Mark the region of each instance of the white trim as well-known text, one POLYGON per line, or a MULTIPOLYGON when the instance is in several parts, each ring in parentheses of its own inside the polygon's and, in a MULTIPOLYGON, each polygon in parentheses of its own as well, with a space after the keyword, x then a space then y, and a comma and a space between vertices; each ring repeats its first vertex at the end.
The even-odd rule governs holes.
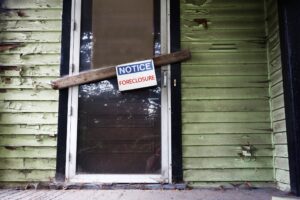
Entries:
MULTIPOLYGON (((77 113, 78 107, 78 86, 69 88, 68 111, 68 119, 67 140, 66 163, 66 179, 68 180, 76 175, 76 168, 77 136, 77 127, 78 111, 77 113)), ((80 27, 81 15, 77 15, 75 14, 81 11, 81 0, 74 0, 72 4, 72 15, 71 32, 70 59, 69 74, 79 73, 80 53, 80 27), (76 31, 74 26, 76 22, 76 31)))
POLYGON ((78 183, 88 182, 107 183, 163 183, 164 181, 161 177, 160 175, 146 174, 142 175, 138 174, 132 174, 134 175, 128 174, 129 175, 121 174, 123 175, 115 174, 108 174, 104 175, 94 174, 80 174, 82 175, 77 175, 70 179, 71 182, 78 183))
MULTIPOLYGON (((172 183, 171 148, 171 108, 170 93, 171 89, 170 84, 170 66, 164 66, 162 69, 162 79, 163 77, 163 72, 167 72, 168 76, 167 86, 165 89, 162 85, 161 108, 161 142, 162 164, 162 171, 160 175, 146 174, 76 174, 76 156, 77 148, 78 104, 78 87, 73 87, 69 89, 68 112, 69 110, 68 120, 66 162, 66 181, 78 183, 79 182, 118 183, 172 183)), ((78 73, 79 71, 80 55, 80 49, 81 15, 76 13, 81 13, 81 0, 74 0, 72 6, 72 25, 71 30, 70 65, 70 70, 69 74, 78 73), (76 23, 76 30, 74 30, 74 23, 76 23), (74 72, 71 71, 74 65, 74 72)), ((169 29, 169 0, 161 0, 161 50, 162 54, 170 52, 169 29)))
MULTIPOLYGON (((167 87, 162 86, 161 101, 161 118, 162 124, 161 133, 162 139, 161 143, 162 157, 162 176, 165 178, 164 182, 172 183, 172 177, 171 154, 171 140, 170 142, 171 134, 171 116, 170 107, 171 107, 169 90, 171 90, 170 83, 170 66, 162 66, 162 78, 166 78, 164 76, 165 71, 167 74, 167 87)), ((169 26, 169 0, 161 0, 161 53, 163 54, 170 53, 169 26)))

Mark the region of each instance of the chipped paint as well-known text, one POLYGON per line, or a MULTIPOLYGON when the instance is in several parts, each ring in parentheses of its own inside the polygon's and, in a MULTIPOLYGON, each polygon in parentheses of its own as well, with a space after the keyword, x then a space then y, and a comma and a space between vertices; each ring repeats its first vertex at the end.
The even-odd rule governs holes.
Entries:
POLYGON ((20 44, 0 44, 0 53, 1 51, 5 51, 9 50, 14 49, 22 45, 23 44, 18 43, 20 44))
POLYGON ((0 155, 1 163, 5 158, 6 163, 1 165, 0 182, 26 182, 34 180, 39 181, 48 181, 53 179, 55 167, 57 126, 58 97, 58 93, 50 90, 49 81, 59 76, 60 54, 62 0, 2 0, 0 3, 1 10, 0 17, 0 72, 1 76, 0 81, 0 155))

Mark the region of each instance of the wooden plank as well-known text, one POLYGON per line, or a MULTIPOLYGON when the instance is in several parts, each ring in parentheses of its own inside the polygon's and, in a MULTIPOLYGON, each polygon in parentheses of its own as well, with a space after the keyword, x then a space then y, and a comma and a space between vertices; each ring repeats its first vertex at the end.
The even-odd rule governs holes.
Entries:
POLYGON ((272 117, 274 122, 282 120, 286 119, 285 118, 285 108, 281 108, 272 112, 272 117))
POLYGON ((18 21, 27 20, 35 20, 33 21, 40 20, 61 20, 62 16, 62 11, 59 9, 14 9, 12 10, 6 10, 5 12, 1 12, 0 15, 1 21, 20 20, 18 21))
POLYGON ((211 88, 209 87, 216 88, 216 87, 220 88, 224 87, 225 88, 244 88, 249 87, 256 88, 254 87, 261 88, 266 88, 269 86, 269 82, 266 76, 204 76, 200 77, 183 77, 182 80, 182 88, 211 88))
POLYGON ((61 42, 61 32, 59 31, 55 32, 12 32, 0 32, 0 40, 3 42, 9 43, 12 42, 37 42, 41 43, 56 42, 61 42))
POLYGON ((289 184, 290 184, 290 176, 289 171, 280 169, 276 169, 275 172, 275 177, 277 181, 282 183, 289 184))
MULTIPOLYGON (((278 71, 281 71, 282 65, 281 60, 281 56, 278 57, 272 61, 270 63, 270 74, 273 75, 272 79, 273 77, 273 81, 275 77, 276 78, 275 76, 274 78, 275 73, 278 72, 276 73, 281 73, 278 71)), ((280 79, 280 75, 278 74, 275 75, 279 75, 279 79, 280 79)))
POLYGON ((231 7, 239 8, 244 7, 249 9, 254 8, 260 7, 261 9, 263 6, 263 1, 259 0, 254 0, 250 1, 246 0, 227 0, 225 5, 223 0, 215 0, 213 1, 196 1, 184 2, 184 5, 182 2, 181 7, 184 9, 198 9, 205 8, 209 9, 216 8, 233 8, 231 7))
POLYGON ((34 147, 32 146, 38 147, 43 146, 48 147, 52 147, 56 146, 56 137, 51 137, 43 135, 0 135, 0 146, 5 147, 14 147, 29 146, 34 147))
POLYGON ((39 159, 41 158, 30 159, 26 158, 25 160, 24 158, 24 169, 30 169, 43 170, 48 169, 55 170, 56 168, 56 159, 39 159))
MULTIPOLYGON (((186 158, 207 158, 228 157, 232 157, 237 158, 242 151, 242 149, 241 145, 229 146, 185 146, 184 144, 183 149, 183 157, 186 158)), ((253 145, 255 151, 254 153, 255 157, 272 157, 273 155, 273 150, 272 145, 253 145)))
POLYGON ((0 92, 0 100, 25 100, 42 101, 46 100, 53 101, 58 101, 58 92, 53 90, 32 90, 28 89, 24 90, 10 89, 1 89, 0 92))
POLYGON ((54 178, 55 174, 55 170, 30 170, 24 169, 26 170, 0 170, 0 180, 4 182, 7 181, 11 181, 11 182, 15 181, 19 182, 20 181, 27 182, 36 181, 40 182, 45 181, 50 181, 54 178))
POLYGON ((205 41, 200 42, 196 42, 190 41, 192 42, 182 42, 181 45, 183 48, 187 48, 191 50, 193 52, 202 53, 213 52, 211 53, 222 52, 262 52, 266 50, 266 48, 265 44, 254 43, 250 43, 246 41, 236 41, 216 42, 209 42, 211 41, 203 42, 205 41))
MULTIPOLYGON (((210 30, 219 30, 221 31, 225 29, 228 30, 232 29, 233 30, 239 29, 240 30, 264 29, 265 27, 264 21, 260 20, 247 19, 247 18, 243 19, 243 21, 239 19, 227 18, 209 18, 208 21, 208 25, 207 25, 210 30)), ((182 31, 203 31, 207 30, 206 25, 195 23, 193 19, 192 20, 190 19, 181 17, 182 31)), ((199 17, 202 19, 204 18, 199 17)))
POLYGON ((187 61, 186 60, 186 64, 247 64, 245 63, 254 64, 263 64, 267 62, 266 55, 265 53, 256 52, 240 53, 198 53, 192 52, 192 59, 187 61))
POLYGON ((258 170, 254 169, 208 169, 204 170, 203 169, 199 170, 185 170, 184 173, 184 181, 200 181, 198 180, 205 181, 273 181, 273 169, 262 169, 258 170))
POLYGON ((246 159, 235 157, 237 158, 184 158, 183 161, 183 169, 230 169, 237 168, 241 169, 254 168, 256 169, 271 168, 273 167, 273 158, 271 157, 262 157, 254 159, 246 159))
POLYGON ((269 73, 265 64, 246 64, 242 65, 234 64, 227 65, 229 64, 211 65, 193 64, 189 64, 183 63, 182 66, 182 76, 184 77, 188 77, 209 76, 255 76, 266 75, 269 73))
POLYGON ((0 51, 1 53, 5 51, 10 51, 8 50, 14 49, 20 46, 22 44, 14 43, 9 44, 3 43, 1 44, 0 45, 0 51))
POLYGON ((269 49, 269 58, 270 60, 274 60, 281 55, 280 43, 278 40, 278 42, 275 47, 274 47, 271 49, 269 49))
POLYGON ((1 0, 1 5, 0 7, 4 9, 50 9, 48 8, 55 9, 61 9, 62 7, 62 1, 60 0, 52 0, 48 2, 49 1, 31 0, 25 0, 27 1, 21 0, 3 0, 2 2, 1 0))
POLYGON ((225 29, 221 31, 219 30, 213 30, 207 29, 209 30, 202 31, 198 31, 182 32, 181 35, 181 40, 182 42, 191 41, 209 41, 214 42, 218 41, 218 42, 222 41, 226 41, 230 40, 230 41, 234 40, 239 41, 249 41, 258 43, 262 43, 265 42, 265 31, 263 30, 256 30, 258 29, 250 30, 227 30, 225 29))
POLYGON ((268 121, 268 123, 194 123, 188 124, 184 123, 183 125, 183 129, 182 133, 185 134, 211 134, 230 133, 232 134, 235 133, 239 134, 244 133, 250 134, 253 133, 271 133, 272 129, 271 130, 271 125, 268 121))
POLYGON ((269 112, 200 112, 198 113, 195 112, 191 113, 183 113, 182 118, 182 122, 185 123, 209 122, 218 123, 218 122, 222 123, 226 123, 246 122, 244 123, 255 122, 259 123, 262 122, 270 122, 270 116, 269 112))
POLYGON ((0 170, 3 169, 32 169, 43 170, 47 169, 54 170, 56 169, 56 159, 37 159, 19 158, 9 158, 1 159, 0 157, 0 170))
POLYGON ((24 165, 23 159, 1 159, 0 157, 0 170, 5 169, 21 169, 25 166, 24 165))
POLYGON ((274 143, 275 145, 282 144, 280 145, 284 144, 287 144, 287 137, 286 132, 282 132, 284 133, 274 133, 274 143))
MULTIPOLYGON (((250 100, 244 99, 246 100, 197 100, 199 101, 194 100, 188 101, 189 100, 182 101, 182 112, 209 112, 213 111, 217 112, 238 112, 236 111, 244 112, 265 111, 269 111, 269 101, 267 100, 250 100)), ((1 106, 1 101, 0 104, 1 106)))
MULTIPOLYGON (((88 83, 94 81, 102 80, 114 77, 116 76, 116 73, 115 66, 111 66, 109 67, 103 68, 82 72, 76 75, 69 76, 61 78, 52 82, 52 88, 55 89, 61 89, 81 84, 88 83)), ((160 56, 155 57, 153 58, 154 64, 157 67, 165 65, 179 62, 184 61, 190 58, 191 56, 189 50, 183 50, 177 52, 160 56)))
POLYGON ((282 121, 274 122, 273 125, 273 129, 274 133, 283 132, 287 131, 286 130, 286 121, 284 120, 280 120, 282 121))
POLYGON ((48 76, 49 77, 4 77, 6 78, 2 77, 0 80, 0 88, 5 89, 35 89, 39 88, 46 89, 51 89, 50 83, 53 78, 57 78, 56 77, 52 77, 48 76))
POLYGON ((227 145, 246 145, 250 144, 252 145, 259 144, 263 145, 272 144, 271 135, 269 134, 222 134, 218 135, 184 135, 182 139, 183 146, 184 145, 194 145, 198 146, 227 145))
POLYGON ((11 146, 7 147, 0 147, 0 158, 36 158, 56 158, 56 151, 57 151, 55 146, 51 147, 20 147, 11 146))
POLYGON ((0 113, 1 118, 0 119, 0 124, 28 124, 32 125, 47 124, 57 124, 58 118, 58 114, 56 113, 29 113, 31 114, 23 113, 2 113, 1 115, 0 113))
POLYGON ((289 158, 288 157, 288 152, 287 145, 275 145, 275 152, 274 156, 277 157, 289 158))
POLYGON ((0 134, 3 135, 44 135, 48 135, 53 136, 57 134, 57 124, 48 125, 42 124, 35 125, 31 125, 25 124, 27 125, 21 125, 14 124, 10 125, 0 125, 0 134))
POLYGON ((273 162, 275 162, 274 167, 278 169, 287 170, 288 172, 289 168, 289 163, 288 158, 285 158, 275 157, 275 161, 273 162))
POLYGON ((4 76, 15 77, 21 77, 19 76, 26 77, 58 77, 60 73, 59 72, 60 67, 57 65, 43 65, 39 66, 37 65, 31 66, 33 65, 28 65, 26 66, 19 66, 14 69, 9 66, 1 66, 0 73, 1 76, 6 77, 4 76))
POLYGON ((31 65, 59 65, 60 63, 60 55, 58 54, 52 55, 54 54, 43 54, 23 55, 14 55, 0 54, 0 65, 9 66, 31 65))
POLYGON ((271 86, 273 86, 279 83, 280 82, 282 82, 282 72, 280 68, 279 70, 272 74, 270 78, 271 78, 271 86))
POLYGON ((272 110, 281 109, 279 108, 284 108, 284 96, 282 95, 280 95, 274 98, 272 98, 272 104, 271 102, 272 110))
POLYGON ((231 100, 238 99, 268 99, 268 89, 266 88, 197 88, 195 89, 184 89, 182 92, 182 100, 192 100, 217 99, 233 99, 231 100))
POLYGON ((218 20, 222 20, 241 21, 241 18, 245 19, 245 21, 261 21, 261 19, 265 17, 264 15, 264 11, 263 9, 258 7, 255 9, 251 9, 243 7, 238 8, 234 7, 228 8, 229 7, 224 7, 222 8, 198 9, 196 10, 188 9, 186 10, 182 9, 181 15, 182 23, 184 23, 184 21, 192 21, 195 19, 200 19, 198 18, 206 19, 210 19, 211 21, 218 20))
POLYGON ((14 48, 6 51, 2 52, 2 54, 21 54, 25 55, 32 54, 60 54, 61 49, 61 44, 59 43, 27 43, 23 44, 19 47, 14 48))
POLYGON ((181 3, 181 16, 194 16, 198 17, 200 16, 203 18, 218 18, 222 17, 227 18, 241 19, 241 17, 250 18, 254 18, 256 17, 260 19, 264 18, 264 8, 259 5, 251 5, 251 7, 241 6, 237 3, 235 6, 229 7, 224 7, 226 6, 220 7, 210 7, 209 9, 205 8, 197 7, 199 8, 192 7, 189 5, 185 3, 181 3))
POLYGON ((279 38, 279 34, 277 30, 268 30, 268 36, 267 41, 269 46, 268 47, 269 49, 273 49, 280 41, 279 38))
POLYGON ((54 113, 58 111, 58 102, 56 101, 0 101, 0 112, 3 113, 16 113, 20 112, 25 113, 31 113, 35 112, 40 113, 54 113))
POLYGON ((16 20, 18 21, 0 21, 0 30, 1 32, 10 31, 19 32, 28 31, 32 32, 39 31, 61 31, 61 22, 60 20, 54 21, 36 20, 38 21, 20 21, 16 20))
POLYGON ((283 95, 283 82, 281 81, 279 82, 275 85, 271 87, 271 95, 272 97, 276 97, 280 95, 283 95))
MULTIPOLYGON (((290 192, 291 190, 290 184, 288 184, 277 182, 277 188, 282 191, 286 192, 290 192)), ((275 198, 274 200, 276 200, 275 198)), ((279 198, 278 200, 280 200, 279 198)))

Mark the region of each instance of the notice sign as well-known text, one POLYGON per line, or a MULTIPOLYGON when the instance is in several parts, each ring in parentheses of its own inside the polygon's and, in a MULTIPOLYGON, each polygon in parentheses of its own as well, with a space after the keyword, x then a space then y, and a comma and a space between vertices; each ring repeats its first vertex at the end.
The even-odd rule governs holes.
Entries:
POLYGON ((153 60, 145 60, 143 61, 129 63, 116 66, 116 71, 119 88, 120 91, 132 90, 135 89, 148 87, 157 85, 157 81, 154 66, 153 60))

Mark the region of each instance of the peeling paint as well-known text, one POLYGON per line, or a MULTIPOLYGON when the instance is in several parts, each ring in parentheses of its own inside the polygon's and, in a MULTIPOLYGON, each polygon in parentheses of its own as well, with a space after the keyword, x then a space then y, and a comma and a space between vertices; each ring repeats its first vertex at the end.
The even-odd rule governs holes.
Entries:
POLYGON ((208 20, 204 18, 200 18, 192 20, 197 23, 199 25, 204 25, 202 26, 206 29, 208 29, 208 20))
POLYGON ((191 4, 199 6, 203 6, 212 2, 212 0, 186 0, 187 5, 188 4, 191 4))
POLYGON ((12 49, 14 49, 21 46, 23 44, 21 43, 7 43, 9 44, 2 43, 4 44, 0 44, 0 52, 12 49))
POLYGON ((25 14, 27 13, 23 12, 25 11, 19 10, 18 9, 17 14, 19 17, 27 17, 29 16, 25 14))
POLYGON ((9 146, 5 146, 5 149, 10 150, 12 151, 17 149, 17 147, 9 146))

